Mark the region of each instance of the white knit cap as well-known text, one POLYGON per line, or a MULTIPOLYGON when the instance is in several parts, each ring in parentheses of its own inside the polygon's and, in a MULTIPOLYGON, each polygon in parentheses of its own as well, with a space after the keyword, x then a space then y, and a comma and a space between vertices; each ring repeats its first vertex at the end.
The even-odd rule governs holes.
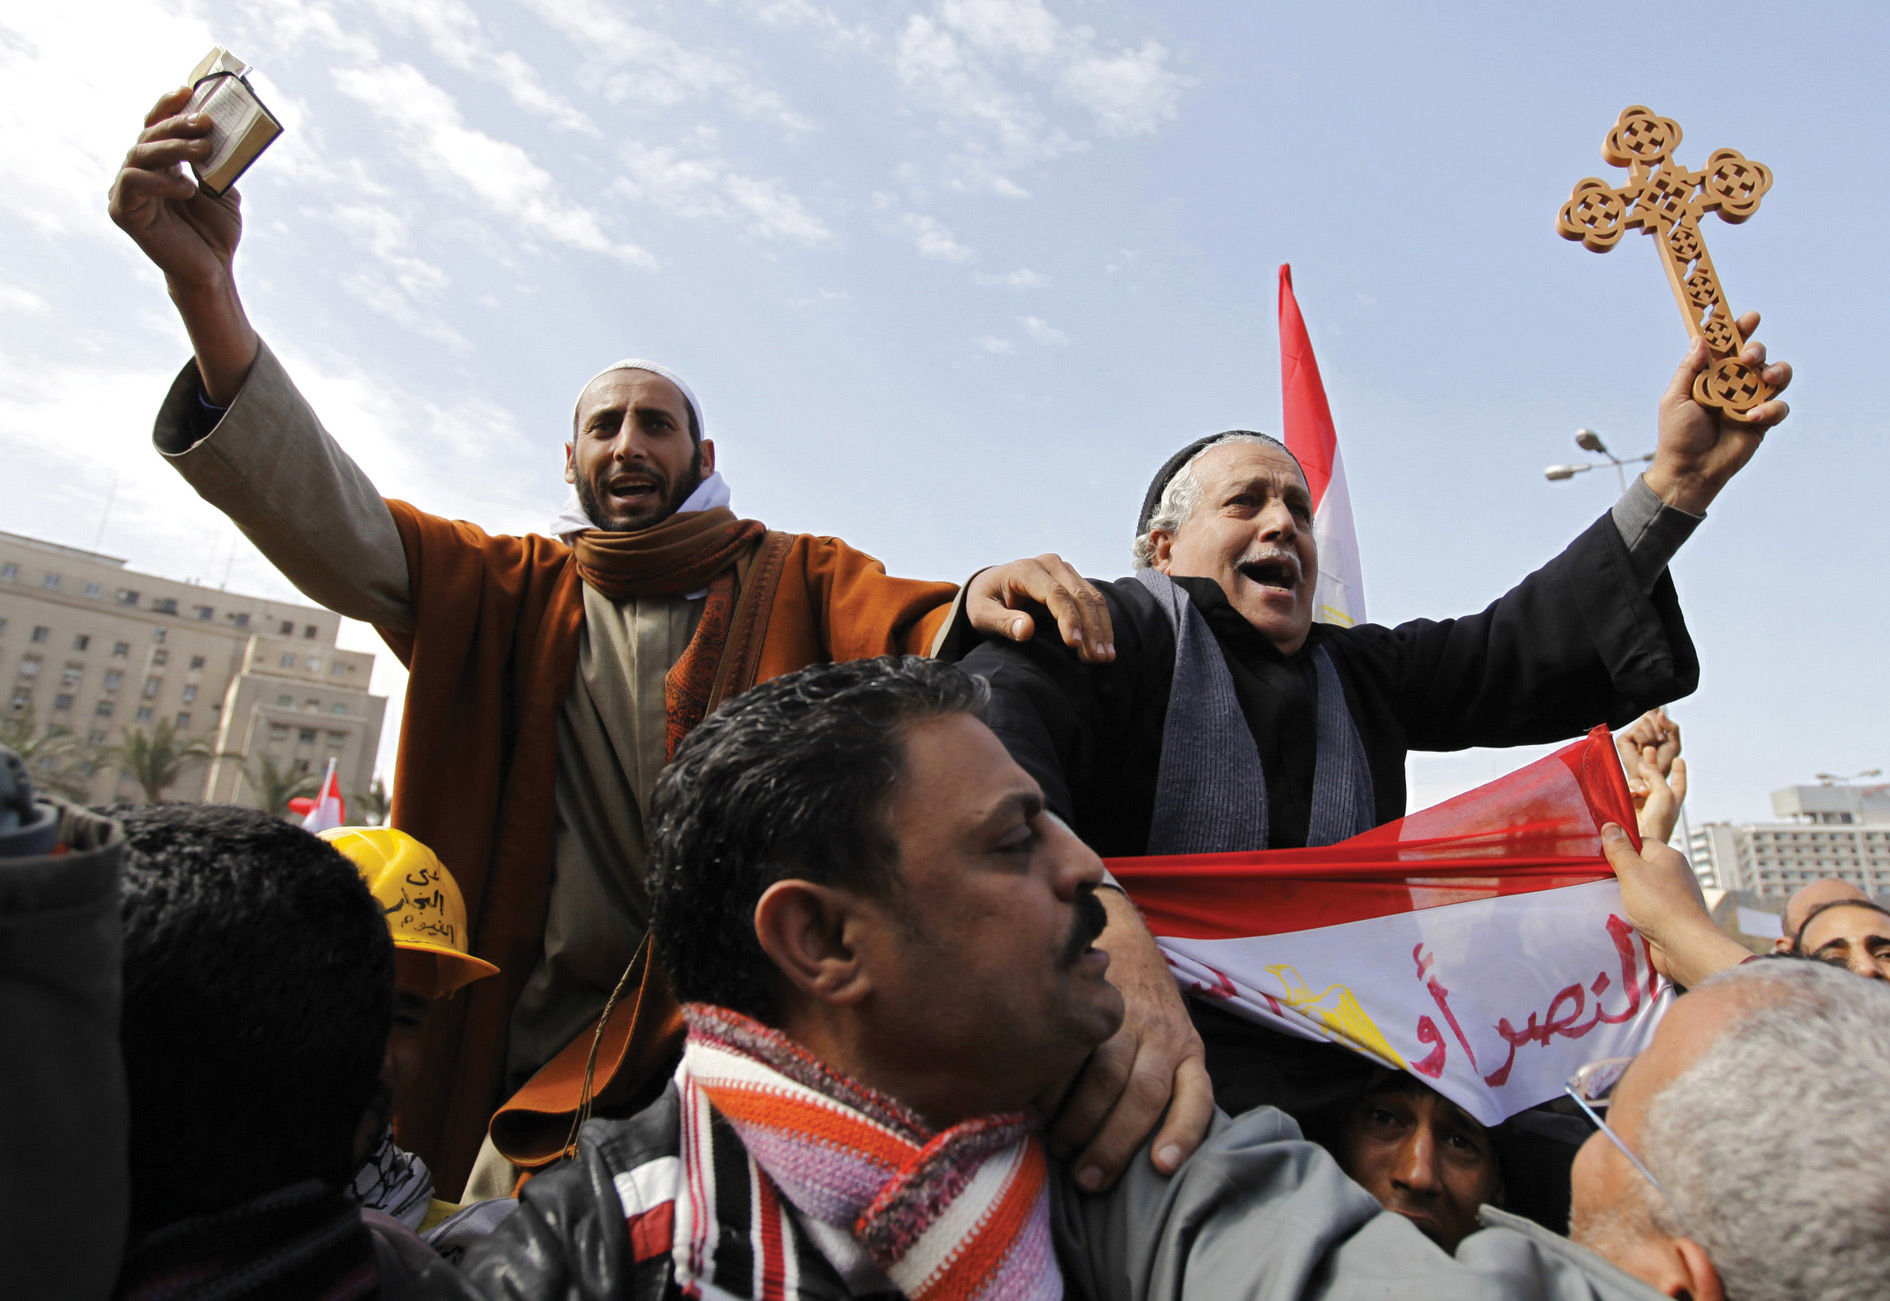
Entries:
MULTIPOLYGON (((672 370, 655 362, 641 359, 623 359, 605 368, 584 384, 574 405, 574 424, 581 407, 583 393, 599 378, 618 370, 642 370, 668 380, 683 394, 693 416, 698 441, 707 437, 706 424, 700 404, 689 385, 672 370)), ((676 513, 703 511, 729 505, 731 494, 719 471, 706 476, 676 513)), ((584 512, 574 487, 551 524, 550 533, 568 542, 572 535, 598 527, 584 512)))

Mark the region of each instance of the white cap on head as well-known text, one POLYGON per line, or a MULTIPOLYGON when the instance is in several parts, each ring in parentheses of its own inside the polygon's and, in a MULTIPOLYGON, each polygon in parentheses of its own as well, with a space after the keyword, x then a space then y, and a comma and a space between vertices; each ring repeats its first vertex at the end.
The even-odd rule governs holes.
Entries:
MULTIPOLYGON (((574 405, 574 424, 581 407, 583 393, 600 378, 617 370, 642 370, 668 380, 682 393, 694 419, 696 439, 707 438, 706 422, 699 402, 689 385, 672 370, 655 362, 641 359, 624 359, 604 368, 584 384, 574 405)), ((729 505, 732 496, 719 471, 707 475, 676 512, 683 513, 708 510, 729 505)), ((597 524, 585 514, 574 487, 551 525, 549 532, 568 543, 572 535, 596 528, 597 524)))

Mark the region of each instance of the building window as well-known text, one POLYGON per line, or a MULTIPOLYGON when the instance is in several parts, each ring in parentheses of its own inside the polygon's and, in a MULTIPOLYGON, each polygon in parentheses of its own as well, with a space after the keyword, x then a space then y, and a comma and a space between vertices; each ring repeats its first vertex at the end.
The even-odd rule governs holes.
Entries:
POLYGON ((296 666, 297 658, 293 653, 284 653, 280 658, 280 666, 286 668, 293 668, 296 666))
POLYGON ((49 572, 45 576, 43 584, 45 588, 52 589, 58 589, 61 585, 62 579, 60 574, 49 572))
POLYGON ((196 615, 199 621, 208 622, 214 620, 215 614, 214 608, 209 606, 200 605, 195 607, 196 615))
POLYGON ((293 708, 293 698, 291 695, 283 694, 276 697, 276 706, 284 708, 293 708))
POLYGON ((304 700, 304 710, 307 712, 319 712, 320 704, 317 699, 312 698, 304 700))
MULTIPOLYGON (((345 731, 329 730, 325 734, 330 747, 344 746, 349 736, 345 731)), ((330 755, 338 760, 338 755, 330 755)))
POLYGON ((177 602, 175 598, 154 598, 152 607, 155 613, 172 615, 177 614, 177 602))
POLYGON ((114 710, 114 702, 108 699, 101 699, 95 707, 95 716, 103 718, 110 718, 114 710))
POLYGON ((102 729, 91 729, 87 735, 87 744, 95 746, 103 744, 106 739, 107 733, 102 729))
POLYGON ((55 696, 53 708, 55 712, 64 712, 69 711, 73 708, 74 696, 68 693, 60 693, 55 696))
POLYGON ((127 589, 120 589, 115 593, 115 598, 120 605, 135 607, 140 604, 141 594, 137 590, 127 589))
POLYGON ((317 625, 305 625, 303 634, 305 639, 315 639, 319 632, 317 625))
POLYGON ((165 642, 167 634, 167 629, 160 627, 156 627, 152 629, 152 638, 155 643, 161 643, 165 642))
POLYGON ((335 715, 345 715, 347 711, 346 703, 335 703, 330 708, 330 712, 335 715))
POLYGON ((181 730, 186 729, 190 726, 191 720, 191 713, 188 711, 180 711, 176 716, 176 727, 181 730))
POLYGON ((116 690, 121 685, 123 675, 121 671, 113 669, 106 672, 104 678, 104 689, 109 690, 116 690))
POLYGON ((189 668, 193 670, 201 670, 205 665, 205 657, 201 655, 196 655, 191 657, 189 664, 189 668))
POLYGON ((154 714, 152 707, 140 707, 136 712, 135 722, 144 723, 152 721, 154 714))
POLYGON ((76 686, 82 677, 84 668, 84 664, 76 664, 68 662, 63 670, 61 685, 65 687, 76 686))
POLYGON ((168 651, 165 649, 159 649, 152 652, 151 663, 155 665, 164 665, 168 663, 168 651))
POLYGON ((42 664, 39 658, 27 658, 22 660, 18 672, 21 677, 36 677, 42 664))
POLYGON ((297 773, 306 774, 310 772, 310 761, 306 758, 298 758, 294 760, 294 768, 297 773))
POLYGON ((47 626, 40 626, 35 626, 30 639, 34 643, 45 643, 49 638, 51 629, 47 626))
POLYGON ((122 641, 118 641, 114 645, 112 656, 119 659, 127 658, 130 650, 130 643, 122 641))
POLYGON ((95 582, 89 582, 84 585, 83 593, 86 597, 96 599, 100 598, 102 594, 101 585, 95 582))
POLYGON ((316 733, 314 729, 306 728, 298 729, 297 744, 313 744, 316 739, 316 733))
POLYGON ((193 684, 184 686, 182 697, 182 701, 187 704, 194 702, 198 693, 198 687, 193 684))
POLYGON ((0 566, 0 579, 9 580, 18 580, 19 570, 17 563, 7 563, 0 566))
POLYGON ((313 673, 317 673, 321 672, 322 662, 319 656, 310 656, 308 659, 308 670, 313 673))
POLYGON ((163 681, 160 677, 147 677, 142 694, 147 699, 157 696, 162 689, 163 681))
POLYGON ((235 613, 230 616, 236 629, 248 629, 250 618, 249 612, 242 613, 235 613))
POLYGON ((31 704, 31 691, 24 687, 19 687, 14 690, 11 699, 11 708, 15 711, 19 711, 31 704))
POLYGON ((83 634, 79 634, 74 636, 73 646, 73 650, 82 652, 88 650, 91 639, 89 635, 83 634))
POLYGON ((288 734, 288 727, 283 724, 271 724, 268 730, 270 742, 281 742, 286 741, 288 734))
POLYGON ((292 621, 282 621, 279 628, 279 635, 285 637, 290 637, 294 635, 295 626, 292 621))

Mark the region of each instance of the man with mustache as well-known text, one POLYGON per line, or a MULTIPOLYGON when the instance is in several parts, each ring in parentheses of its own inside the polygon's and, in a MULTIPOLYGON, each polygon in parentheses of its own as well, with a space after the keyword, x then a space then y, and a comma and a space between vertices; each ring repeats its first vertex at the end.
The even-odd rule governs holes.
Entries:
MULTIPOLYGON (((1776 397, 1739 418, 1704 409, 1691 394, 1709 353, 1696 342, 1660 402, 1658 447, 1650 467, 1613 508, 1558 556, 1480 613, 1451 620, 1345 627, 1313 622, 1313 598, 1319 567, 1307 478, 1285 445, 1263 434, 1237 430, 1198 439, 1170 458, 1148 488, 1133 543, 1134 577, 1099 585, 1109 604, 1117 654, 1109 663, 1089 664, 1049 643, 984 640, 963 663, 992 682, 991 725, 1058 813, 1104 858, 1328 845, 1405 815, 1407 752, 1550 742, 1573 737, 1602 722, 1617 726, 1695 689, 1698 666, 1666 565, 1716 496, 1788 410, 1776 397)), ((1290 1108, 1329 1096, 1334 1072, 1370 1070, 1344 1050, 1275 1035, 1193 999, 1219 1104, 1234 1112, 1266 1100, 1290 1108)), ((1763 370, 1775 390, 1790 383, 1789 364, 1763 370)), ((1750 343, 1744 359, 1763 367, 1764 345, 1750 343)), ((1758 324, 1756 312, 1740 321, 1748 339, 1758 324)))
MULTIPOLYGON (((562 468, 573 493, 547 535, 497 536, 384 497, 323 426, 243 312, 232 267, 242 225, 238 195, 201 192, 184 165, 208 156, 210 121, 182 115, 187 87, 160 98, 112 187, 110 214, 162 272, 195 350, 159 411, 153 440, 164 457, 312 600, 375 626, 410 671, 391 821, 450 861, 465 898, 473 954, 503 971, 437 1011, 429 1027, 426 1063, 396 1124, 399 1143, 427 1159, 447 1197, 467 1180, 495 1107, 543 1068, 553 1067, 554 1110, 577 1110, 592 1084, 583 1049, 647 932, 646 823, 651 789, 677 743, 724 698, 811 663, 929 650, 951 611, 993 636, 1032 636, 1024 600, 1048 606, 1068 642, 1091 660, 1111 654, 1102 600, 1056 556, 985 569, 964 586, 889 577, 877 561, 834 538, 774 531, 733 514, 698 401, 681 378, 652 361, 624 360, 596 375, 579 394, 562 468)), ((1111 1179, 1180 1089, 1163 1131, 1169 1169, 1195 1144, 1212 1108, 1196 1039, 1148 933, 1123 927, 1120 967, 1137 972, 1123 1029, 1086 1081, 1073 1122, 1100 1147, 1096 1178, 1111 1179)), ((650 1018, 652 1051, 597 1079, 631 1096, 681 1037, 658 972, 654 1004, 626 1002, 650 1018)), ((488 1143, 477 1192, 509 1192, 513 1174, 488 1143)))

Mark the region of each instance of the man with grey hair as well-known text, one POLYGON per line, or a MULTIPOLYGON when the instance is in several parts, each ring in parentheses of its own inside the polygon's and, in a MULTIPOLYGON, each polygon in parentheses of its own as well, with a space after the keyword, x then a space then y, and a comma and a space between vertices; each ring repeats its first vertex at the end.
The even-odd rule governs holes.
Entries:
POLYGON ((1674 1004, 1651 1043, 1608 1091, 1607 1130, 1593 1134, 1576 1159, 1571 1183, 1573 1239, 1669 1296, 1747 1301, 1879 1296, 1890 1268, 1890 1141, 1890 986, 1817 963, 1765 961, 1746 964, 1712 978, 1674 1004))
MULTIPOLYGON (((1603 722, 1616 726, 1695 689, 1699 668, 1666 566, 1717 495, 1788 409, 1776 398, 1737 418, 1695 402, 1692 385, 1710 359, 1697 344, 1678 368, 1660 404, 1654 461, 1616 505, 1563 552, 1480 613, 1449 620, 1341 627, 1312 620, 1319 565, 1306 475, 1278 440, 1242 429, 1198 439, 1167 460, 1148 488, 1135 534, 1135 576, 1099 586, 1109 604, 1117 654, 1109 664, 1087 664, 1047 639, 1019 643, 986 638, 964 660, 992 683, 991 727, 1043 788, 1049 805, 1104 857, 1221 852, 1333 844, 1405 814, 1407 751, 1546 743, 1574 737, 1603 722)), ((1334 1074, 1370 1066, 1343 1049, 1271 1034, 1197 1000, 1194 1020, 1205 1035, 1217 1099, 1232 1112, 1264 1101, 1294 1107, 1293 1098, 1329 1100, 1334 1074)), ((1743 354, 1778 389, 1790 382, 1790 366, 1766 363, 1763 344, 1750 343, 1743 354)), ((1750 339, 1754 313, 1740 323, 1750 339)))

